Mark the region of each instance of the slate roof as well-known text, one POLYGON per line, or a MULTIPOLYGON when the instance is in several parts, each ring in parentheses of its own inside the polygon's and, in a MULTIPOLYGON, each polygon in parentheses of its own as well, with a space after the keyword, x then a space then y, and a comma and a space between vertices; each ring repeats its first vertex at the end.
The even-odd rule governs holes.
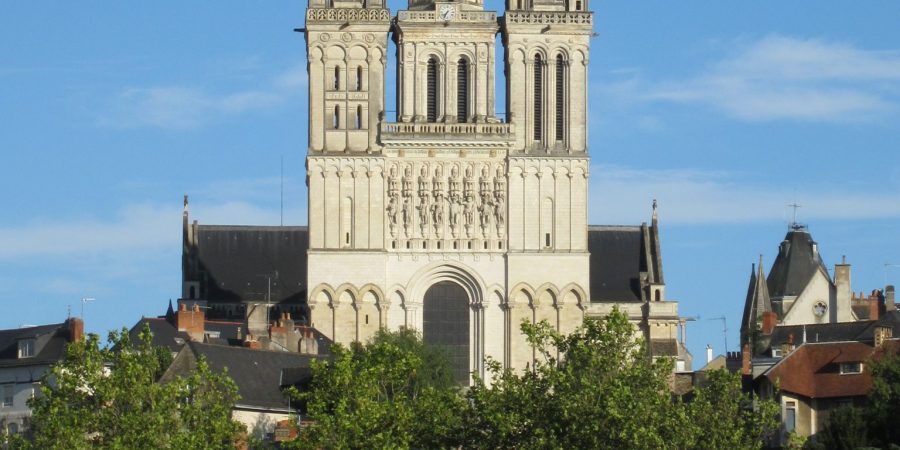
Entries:
POLYGON ((66 345, 69 341, 69 332, 67 323, 62 323, 36 326, 14 329, 0 330, 0 368, 50 364, 56 363, 64 357, 66 345), (18 344, 20 339, 35 339, 35 357, 18 358, 18 344))
POLYGON ((892 311, 887 313, 877 321, 859 321, 835 323, 797 325, 779 325, 774 329, 769 342, 769 347, 777 347, 787 342, 792 334, 794 344, 798 345, 803 342, 804 328, 806 333, 806 342, 813 343, 852 341, 860 341, 869 342, 873 341, 875 328, 881 326, 887 326, 892 328, 894 337, 900 335, 900 311, 892 311))
POLYGON ((183 269, 185 281, 200 281, 200 298, 215 303, 265 302, 269 287, 267 275, 272 275, 271 294, 271 303, 299 303, 305 301, 307 264, 308 236, 308 227, 193 225, 195 233, 192 243, 186 243, 183 269))
POLYGON ((815 242, 806 228, 796 224, 787 234, 779 248, 779 252, 768 276, 767 280, 770 298, 779 298, 785 296, 798 296, 803 290, 818 270, 822 270, 827 274, 827 270, 818 252, 813 249, 815 242))
POLYGON ((744 339, 746 334, 756 326, 757 321, 761 319, 764 312, 772 311, 772 306, 763 266, 762 256, 760 256, 759 267, 753 266, 750 279, 741 326, 742 339, 744 339))
POLYGON ((220 372, 227 367, 228 374, 236 384, 241 398, 236 404, 250 407, 283 409, 288 407, 288 401, 282 393, 282 388, 291 385, 301 384, 308 381, 309 364, 313 357, 290 352, 281 352, 262 350, 253 350, 241 347, 230 347, 190 342, 188 346, 194 357, 204 356, 212 371, 220 372))
MULTIPOLYGON (((175 325, 165 317, 157 317, 153 318, 143 317, 128 331, 133 342, 137 342, 144 324, 149 325, 152 333, 152 345, 157 346, 164 346, 175 352, 179 351, 185 343, 190 340, 186 332, 178 331, 175 325)), ((241 341, 237 341, 237 328, 243 325, 237 322, 231 322, 207 320, 203 323, 205 331, 218 331, 221 336, 214 340, 217 345, 241 345, 241 341)))
POLYGON ((590 253, 590 289, 591 301, 643 301, 641 273, 652 269, 661 278, 661 265, 652 241, 651 234, 655 235, 655 227, 637 226, 590 226, 588 232, 588 246, 590 253))

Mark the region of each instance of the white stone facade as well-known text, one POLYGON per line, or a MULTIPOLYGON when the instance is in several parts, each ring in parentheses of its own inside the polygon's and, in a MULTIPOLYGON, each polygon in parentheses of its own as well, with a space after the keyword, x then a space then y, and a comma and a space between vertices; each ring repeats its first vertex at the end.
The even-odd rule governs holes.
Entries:
MULTIPOLYGON (((587 213, 588 156, 586 152, 587 68, 592 17, 585 2, 535 1, 512 7, 498 23, 496 12, 483 11, 480 2, 445 2, 411 1, 409 10, 399 11, 391 29, 391 12, 372 2, 315 0, 310 2, 305 29, 309 56, 310 132, 307 163, 309 194, 308 306, 312 325, 337 342, 366 341, 381 327, 421 329, 429 340, 428 291, 437 284, 450 281, 466 292, 467 328, 468 370, 484 375, 484 357, 491 357, 508 367, 523 368, 533 360, 533 352, 519 330, 520 323, 546 320, 562 332, 573 330, 591 308, 587 213), (397 122, 386 121, 384 91, 388 28, 397 46, 397 122), (500 31, 506 50, 507 120, 495 115, 495 36, 500 31)), ((656 334, 674 337, 678 306, 666 315, 666 329, 656 334)), ((648 335, 646 313, 639 306, 634 319, 648 335)))

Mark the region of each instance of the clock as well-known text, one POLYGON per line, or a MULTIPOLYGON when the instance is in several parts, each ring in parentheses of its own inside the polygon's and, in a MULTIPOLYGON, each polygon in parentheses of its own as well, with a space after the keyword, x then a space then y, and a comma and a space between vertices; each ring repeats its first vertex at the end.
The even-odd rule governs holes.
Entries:
POLYGON ((822 301, 817 301, 813 306, 813 310, 814 314, 818 317, 820 317, 824 316, 827 311, 827 305, 822 301))
POLYGON ((454 5, 445 4, 440 6, 439 13, 439 18, 444 21, 449 21, 453 19, 456 13, 456 9, 454 5))

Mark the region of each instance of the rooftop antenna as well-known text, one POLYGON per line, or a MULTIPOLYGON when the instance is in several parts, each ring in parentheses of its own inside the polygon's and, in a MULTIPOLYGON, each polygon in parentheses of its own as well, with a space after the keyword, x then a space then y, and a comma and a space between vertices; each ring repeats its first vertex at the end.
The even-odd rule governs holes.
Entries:
POLYGON ((725 316, 718 316, 720 317, 715 317, 707 319, 705 320, 721 320, 723 325, 723 329, 722 330, 724 339, 725 349, 726 355, 727 353, 727 347, 728 349, 727 342, 727 320, 725 316))
POLYGON ((796 201, 792 203, 787 205, 789 207, 793 209, 792 214, 792 220, 790 226, 792 228, 796 229, 798 225, 797 220, 797 210, 803 206, 799 204, 796 201))
POLYGON ((96 300, 95 298, 91 297, 82 297, 81 300, 81 313, 80 317, 83 323, 84 319, 84 307, 85 303, 92 302, 96 300))
POLYGON ((284 166, 283 161, 284 163, 283 153, 281 156, 281 173, 280 180, 281 178, 280 187, 280 223, 283 227, 283 215, 284 193, 284 178, 283 174, 284 174, 283 168, 284 166))

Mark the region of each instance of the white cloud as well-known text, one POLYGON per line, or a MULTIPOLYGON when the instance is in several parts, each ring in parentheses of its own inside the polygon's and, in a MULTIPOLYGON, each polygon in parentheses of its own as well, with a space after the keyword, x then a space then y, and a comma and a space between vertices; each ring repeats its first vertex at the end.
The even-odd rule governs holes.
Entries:
POLYGON ((257 111, 264 111, 283 105, 294 95, 301 91, 306 82, 305 68, 301 74, 296 67, 292 68, 276 76, 262 88, 242 90, 228 93, 214 93, 202 88, 179 86, 166 86, 131 88, 119 92, 96 122, 101 126, 116 128, 128 128, 149 127, 180 130, 196 128, 225 116, 257 111))
POLYGON ((703 104, 722 111, 738 119, 750 121, 791 120, 821 122, 846 122, 870 120, 900 109, 900 51, 877 51, 858 48, 848 44, 815 39, 800 39, 773 34, 750 43, 737 43, 737 50, 730 55, 707 66, 705 70, 688 79, 649 81, 634 69, 613 73, 621 79, 595 90, 598 95, 621 102, 668 102, 703 104))
POLYGON ((900 218, 900 192, 887 185, 878 185, 879 190, 867 191, 844 186, 847 191, 818 186, 806 186, 796 191, 744 183, 739 180, 740 174, 677 169, 667 170, 648 170, 594 165, 591 170, 590 201, 590 213, 591 223, 613 224, 618 223, 640 223, 649 219, 651 201, 655 198, 659 200, 661 218, 667 223, 691 224, 735 223, 784 221, 787 217, 787 204, 796 200, 802 205, 798 213, 798 219, 803 222, 819 219, 841 219, 852 220, 882 218, 900 218))

